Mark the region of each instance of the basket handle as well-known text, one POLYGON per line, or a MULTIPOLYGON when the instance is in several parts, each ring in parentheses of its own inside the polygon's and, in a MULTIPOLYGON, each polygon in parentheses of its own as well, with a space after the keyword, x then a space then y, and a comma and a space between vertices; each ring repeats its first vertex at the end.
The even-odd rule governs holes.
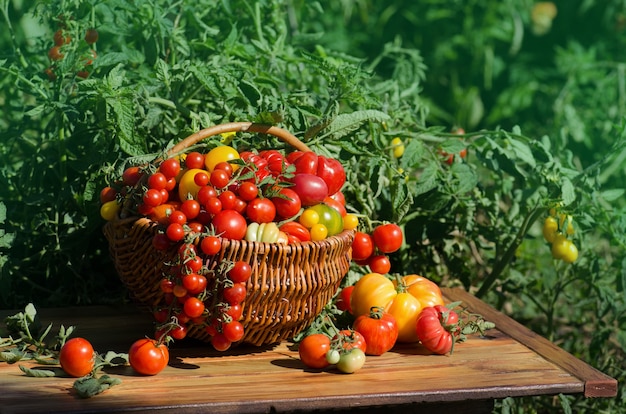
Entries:
POLYGON ((273 135, 297 150, 306 152, 311 150, 309 147, 292 134, 284 129, 271 125, 248 122, 234 122, 230 123, 226 123, 213 126, 203 129, 187 137, 169 150, 167 155, 173 155, 180 152, 193 145, 205 138, 216 135, 229 132, 250 132, 263 133, 273 135))

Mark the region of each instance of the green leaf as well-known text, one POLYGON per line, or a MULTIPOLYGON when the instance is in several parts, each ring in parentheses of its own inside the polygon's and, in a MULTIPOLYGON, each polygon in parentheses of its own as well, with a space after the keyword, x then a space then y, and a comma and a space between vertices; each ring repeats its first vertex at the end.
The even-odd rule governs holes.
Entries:
POLYGON ((418 181, 413 189, 414 195, 418 195, 423 194, 437 187, 438 183, 438 172, 437 168, 435 164, 432 163, 427 165, 420 175, 418 181))
POLYGON ((122 383, 120 379, 109 377, 108 375, 104 375, 98 378, 90 377, 80 378, 74 382, 73 387, 80 398, 89 398, 105 391, 113 386, 122 383))
POLYGON ((509 137, 510 143, 514 150, 517 157, 526 163, 533 168, 536 166, 536 162, 532 152, 529 146, 525 143, 515 138, 509 137))
POLYGON ((411 169, 418 167, 422 159, 424 152, 424 144, 421 140, 415 139, 409 139, 405 144, 405 150, 403 155, 400 159, 400 166, 406 170, 411 169))
POLYGON ((6 362, 7 363, 12 364, 19 361, 23 359, 25 355, 26 354, 22 352, 15 348, 12 349, 8 351, 4 351, 0 352, 0 361, 6 362))
POLYGON ((30 368, 20 365, 19 367, 21 371, 25 373, 27 375, 25 376, 33 377, 37 377, 41 378, 46 377, 52 377, 57 376, 57 372, 53 370, 39 369, 34 369, 30 368))
POLYGON ((564 206, 568 206, 574 202, 576 198, 575 188, 573 184, 569 178, 563 176, 561 184, 561 195, 564 206))
POLYGON ((611 190, 606 190, 602 192, 601 191, 600 197, 604 200, 608 202, 616 201, 617 200, 623 197, 623 196, 626 191, 623 189, 609 189, 611 190))
POLYGON ((338 139, 359 128, 364 122, 381 122, 389 120, 390 116, 381 111, 375 110, 362 110, 349 113, 337 115, 327 127, 326 126, 324 137, 331 136, 335 139, 338 139))

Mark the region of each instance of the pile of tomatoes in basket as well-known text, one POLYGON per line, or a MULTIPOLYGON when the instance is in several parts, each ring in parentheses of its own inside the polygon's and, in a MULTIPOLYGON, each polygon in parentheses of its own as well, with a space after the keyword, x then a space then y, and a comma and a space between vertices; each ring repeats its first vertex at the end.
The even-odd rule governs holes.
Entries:
POLYGON ((175 339, 184 339, 190 326, 203 326, 211 337, 211 342, 216 349, 225 350, 243 337, 243 327, 240 321, 246 293, 246 282, 251 276, 250 264, 242 261, 218 263, 209 270, 207 263, 221 251, 223 239, 285 244, 318 241, 357 227, 359 221, 356 215, 347 213, 341 189, 347 177, 340 161, 310 152, 297 151, 286 154, 277 150, 239 152, 231 146, 221 145, 204 154, 196 151, 162 160, 156 165, 126 167, 119 182, 101 191, 101 216, 108 220, 124 217, 144 216, 158 225, 152 243, 156 250, 178 249, 174 260, 169 265, 160 285, 167 306, 156 310, 154 315, 158 323, 157 336, 167 335, 175 339))

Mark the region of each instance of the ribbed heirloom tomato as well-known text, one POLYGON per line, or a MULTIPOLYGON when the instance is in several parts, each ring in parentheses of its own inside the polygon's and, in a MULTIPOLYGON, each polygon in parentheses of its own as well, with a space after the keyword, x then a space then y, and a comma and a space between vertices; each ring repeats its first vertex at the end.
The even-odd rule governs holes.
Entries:
POLYGON ((459 321, 458 314, 441 305, 431 307, 427 307, 422 310, 416 323, 416 333, 423 346, 432 352, 443 355, 452 351, 454 342, 459 333, 457 325, 459 321))
POLYGON ((393 348, 398 337, 398 327, 395 318, 390 314, 386 312, 381 308, 373 307, 370 311, 369 315, 361 315, 353 322, 353 329, 360 333, 364 338, 367 345, 366 350, 366 355, 381 355, 393 348))

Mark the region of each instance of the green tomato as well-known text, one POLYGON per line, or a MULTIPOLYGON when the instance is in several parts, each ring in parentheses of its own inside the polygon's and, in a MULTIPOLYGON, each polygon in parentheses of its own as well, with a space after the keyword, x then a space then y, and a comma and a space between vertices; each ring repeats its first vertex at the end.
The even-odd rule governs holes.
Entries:
POLYGON ((364 352, 359 348, 353 348, 348 352, 342 353, 336 366, 339 371, 343 373, 353 373, 357 371, 363 367, 365 363, 366 357, 364 352))
POLYGON ((333 365, 338 363, 340 359, 341 356, 339 351, 338 350, 330 349, 326 354, 326 360, 329 364, 333 365))
POLYGON ((321 203, 308 208, 318 213, 319 217, 318 223, 323 225, 327 228, 328 232, 327 236, 332 236, 337 234, 343 231, 343 219, 340 213, 335 209, 324 203, 321 203))

